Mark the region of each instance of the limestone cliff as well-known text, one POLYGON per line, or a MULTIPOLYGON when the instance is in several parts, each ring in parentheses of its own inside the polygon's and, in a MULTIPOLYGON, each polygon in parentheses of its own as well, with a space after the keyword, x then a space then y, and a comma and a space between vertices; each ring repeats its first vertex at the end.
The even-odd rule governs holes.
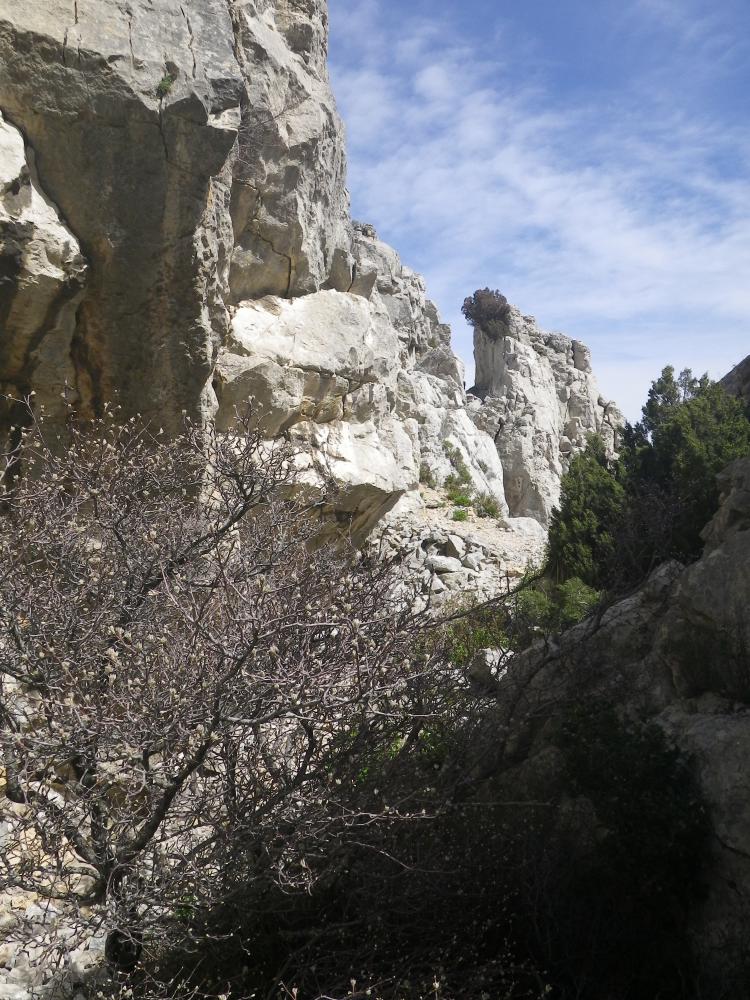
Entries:
POLYGON ((476 386, 470 391, 482 401, 482 406, 473 405, 470 410, 478 426, 493 436, 503 466, 506 499, 512 516, 532 516, 545 525, 559 498, 560 481, 571 455, 585 447, 588 434, 600 434, 610 455, 617 450, 617 434, 624 420, 616 407, 601 396, 592 370, 590 352, 585 345, 562 335, 541 330, 534 319, 509 305, 501 330, 486 330, 477 324, 474 334, 476 386))
POLYGON ((615 428, 615 413, 599 402, 584 347, 544 334, 514 311, 509 336, 499 345, 477 340, 477 362, 483 405, 465 394, 463 370, 422 281, 370 227, 351 222, 345 179, 345 139, 327 77, 327 6, 324 0, 83 0, 0 0, 0 324, 0 382, 10 398, 35 393, 36 404, 61 420, 63 394, 85 415, 97 414, 109 398, 171 430, 188 416, 228 428, 236 408, 252 400, 270 435, 283 433, 309 444, 309 480, 331 475, 342 487, 340 503, 361 538, 397 504, 408 524, 431 516, 418 490, 420 472, 439 487, 460 462, 475 493, 492 496, 501 515, 514 515, 493 549, 512 550, 516 570, 541 550, 542 536, 514 517, 528 514, 543 524, 555 500, 566 455, 591 432, 615 428))

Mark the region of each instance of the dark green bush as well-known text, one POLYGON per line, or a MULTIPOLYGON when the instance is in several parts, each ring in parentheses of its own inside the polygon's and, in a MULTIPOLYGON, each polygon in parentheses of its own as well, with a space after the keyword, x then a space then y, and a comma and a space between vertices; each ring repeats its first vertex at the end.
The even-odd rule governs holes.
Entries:
POLYGON ((171 75, 165 75, 160 81, 157 86, 156 89, 157 96, 162 99, 170 93, 175 81, 171 75))
POLYGON ((626 495, 624 489, 608 466, 601 438, 592 436, 585 451, 572 459, 568 473, 564 475, 559 508, 553 511, 549 535, 547 569, 555 580, 577 577, 589 586, 597 588, 608 586, 610 582, 610 569, 614 559, 624 514, 626 495))
POLYGON ((658 726, 625 721, 609 705, 590 703, 573 708, 561 722, 559 743, 564 755, 564 770, 571 794, 589 799, 596 813, 597 831, 589 852, 578 857, 567 888, 559 897, 571 907, 570 912, 556 917, 568 920, 573 937, 565 942, 572 954, 560 956, 563 965, 572 958, 580 976, 584 955, 576 955, 575 938, 584 944, 592 984, 581 995, 644 998, 691 998, 694 967, 687 923, 689 908, 701 899, 704 890, 701 875, 707 856, 711 824, 690 761, 673 748, 658 726))
POLYGON ((465 299, 462 308, 462 312, 467 321, 475 328, 481 329, 483 333, 493 339, 498 339, 507 332, 507 321, 510 311, 510 307, 506 298, 499 291, 486 288, 475 291, 473 295, 465 299))
POLYGON ((625 426, 618 461, 608 463, 601 440, 593 437, 584 453, 573 458, 562 484, 560 503, 551 520, 547 565, 549 573, 559 581, 576 575, 589 585, 618 592, 634 586, 657 565, 670 557, 689 562, 699 556, 702 549, 701 532, 718 506, 717 474, 732 460, 750 453, 750 425, 741 403, 705 377, 696 380, 687 369, 676 378, 670 366, 652 386, 640 424, 625 426))

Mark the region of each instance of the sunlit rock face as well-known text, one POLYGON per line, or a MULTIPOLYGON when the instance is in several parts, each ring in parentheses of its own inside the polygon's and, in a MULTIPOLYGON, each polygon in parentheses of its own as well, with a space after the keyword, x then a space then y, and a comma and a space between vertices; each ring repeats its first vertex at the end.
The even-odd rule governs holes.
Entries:
POLYGON ((206 403, 215 348, 227 325, 222 299, 231 242, 228 202, 229 163, 237 136, 245 81, 237 61, 228 6, 221 0, 176 4, 161 0, 135 0, 127 5, 110 0, 26 0, 0 0, 0 111, 22 134, 35 161, 40 185, 79 244, 88 266, 85 288, 77 306, 69 360, 77 404, 84 413, 96 413, 105 399, 117 396, 127 411, 157 416, 168 427, 184 409, 197 416, 206 403))
POLYGON ((603 399, 592 370, 590 352, 583 344, 559 334, 542 331, 533 318, 510 306, 501 330, 487 332, 478 325, 474 335, 476 383, 471 392, 482 402, 470 406, 476 424, 493 437, 503 466, 506 499, 512 516, 532 516, 546 526, 552 510, 559 500, 561 478, 572 455, 584 448, 588 437, 594 433, 601 435, 609 454, 616 452, 618 430, 622 424, 622 416, 614 405, 603 399))
POLYGON ((608 430, 608 417, 597 401, 584 348, 542 334, 519 316, 504 348, 477 341, 478 372, 486 382, 483 405, 466 395, 463 367, 421 279, 369 225, 351 221, 346 183, 345 141, 326 71, 328 18, 325 0, 92 0, 0 0, 0 149, 3 321, 0 380, 12 397, 30 393, 61 424, 64 395, 85 417, 97 414, 109 399, 174 431, 187 416, 228 428, 236 411, 251 402, 270 435, 285 434, 307 446, 310 481, 333 477, 341 488, 339 503, 361 537, 408 493, 410 510, 421 503, 419 475, 439 487, 460 468, 470 490, 492 497, 501 515, 530 515, 545 524, 567 456, 591 430, 608 430))

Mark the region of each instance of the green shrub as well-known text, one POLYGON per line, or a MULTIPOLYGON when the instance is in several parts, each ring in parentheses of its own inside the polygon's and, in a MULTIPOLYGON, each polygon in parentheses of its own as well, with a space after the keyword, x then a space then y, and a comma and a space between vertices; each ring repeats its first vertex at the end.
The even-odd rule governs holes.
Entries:
POLYGON ((524 649, 541 635, 547 636, 562 633, 589 615, 600 599, 601 594, 575 577, 560 585, 555 585, 547 578, 531 580, 527 585, 522 585, 516 593, 511 613, 513 626, 508 630, 512 636, 512 648, 519 650, 524 649))
POLYGON ((510 312, 510 307, 506 297, 497 290, 487 288, 476 290, 473 295, 465 299, 462 308, 462 312, 467 321, 476 329, 481 329, 491 340, 497 340, 507 332, 507 322, 510 312))
POLYGON ((460 507, 454 510, 452 516, 452 520, 456 522, 463 522, 467 521, 468 517, 468 511, 466 508, 460 507))
POLYGON ((458 666, 466 666, 480 649, 489 649, 508 648, 507 619, 502 610, 484 608, 477 611, 468 613, 465 617, 459 618, 448 627, 445 636, 447 652, 451 661, 458 666))
POLYGON ((420 464, 419 477, 419 483, 431 487, 435 487, 435 480, 434 475, 430 467, 425 463, 420 464))
POLYGON ((156 88, 157 95, 161 100, 168 95, 176 81, 172 76, 168 74, 161 79, 156 88))
POLYGON ((701 532, 717 508, 719 499, 716 477, 732 460, 750 454, 750 423, 741 403, 705 376, 697 380, 688 369, 676 377, 670 365, 651 386, 640 423, 624 427, 618 461, 608 462, 601 439, 593 437, 583 453, 574 457, 563 480, 559 507, 551 517, 547 570, 558 581, 577 576, 591 587, 622 591, 637 585, 655 566, 669 558, 692 562, 702 551, 701 532))
POLYGON ((471 483, 471 476, 462 454, 458 448, 449 442, 444 442, 443 449, 455 471, 455 477, 460 483, 465 485, 471 483))
POLYGON ((495 496, 488 492, 482 492, 477 495, 474 501, 474 505, 477 515, 481 518, 486 518, 499 519, 501 515, 501 507, 499 502, 495 496))
POLYGON ((451 503, 458 507, 468 507, 472 506, 473 499, 471 494, 463 485, 453 482, 446 481, 446 493, 451 503))
POLYGON ((560 625, 564 628, 570 627, 588 616, 601 599, 601 592, 587 585, 576 576, 555 587, 555 597, 560 625))
POLYGON ((550 527, 547 560, 547 569, 554 579, 561 580, 576 576, 592 587, 608 586, 611 577, 610 572, 617 545, 617 537, 623 517, 625 505, 625 490, 608 467, 602 439, 592 435, 585 451, 573 458, 567 473, 563 478, 559 508, 553 511, 550 527))

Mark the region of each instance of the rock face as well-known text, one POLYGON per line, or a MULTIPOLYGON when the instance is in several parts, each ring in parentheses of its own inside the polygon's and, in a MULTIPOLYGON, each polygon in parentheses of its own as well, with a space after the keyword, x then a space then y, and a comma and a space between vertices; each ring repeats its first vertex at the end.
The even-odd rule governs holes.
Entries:
POLYGON ((110 0, 0 2, 0 105, 2 124, 3 347, 0 377, 11 396, 36 391, 38 402, 58 413, 62 389, 82 414, 95 415, 107 399, 117 398, 126 413, 141 412, 167 428, 179 426, 183 413, 227 426, 236 408, 253 399, 271 433, 289 432, 311 443, 318 475, 331 473, 345 487, 343 504, 363 532, 406 491, 416 487, 421 464, 443 479, 452 469, 441 444, 448 437, 463 454, 477 487, 503 501, 502 470, 496 451, 466 414, 462 370, 422 282, 368 226, 354 227, 349 216, 343 135, 326 71, 327 13, 325 2, 289 3, 284 0, 138 0, 126 5, 110 0))
POLYGON ((78 305, 69 356, 78 407, 85 413, 96 413, 104 399, 117 395, 126 410, 158 415, 168 427, 183 408, 196 415, 205 404, 215 346, 227 323, 220 301, 231 243, 226 166, 236 140, 244 81, 235 55, 228 6, 219 0, 177 5, 161 0, 123 4, 108 0, 64 2, 0 0, 0 110, 20 130, 35 160, 40 184, 76 238, 88 265, 87 281, 78 305))
POLYGON ((0 116, 0 330, 0 370, 2 374, 2 392, 9 397, 23 398, 34 388, 47 408, 58 409, 60 393, 66 381, 72 384, 74 375, 70 357, 76 310, 85 282, 86 268, 77 240, 66 227, 40 187, 32 153, 25 148, 22 134, 0 116))
POLYGON ((750 408, 750 356, 748 356, 726 375, 721 379, 719 384, 723 386, 729 393, 743 399, 750 408))
POLYGON ((713 834, 705 900, 692 916, 693 935, 706 969, 725 985, 742 971, 745 928, 750 900, 750 774, 746 765, 750 754, 750 632, 748 628, 747 596, 750 592, 750 457, 735 462, 721 475, 722 506, 705 531, 706 547, 702 558, 687 568, 675 562, 662 565, 639 591, 609 608, 601 618, 584 621, 554 642, 536 646, 512 660, 496 691, 498 709, 493 724, 505 737, 498 756, 512 763, 505 780, 512 784, 522 772, 544 773, 551 756, 542 722, 552 706, 603 699, 618 706, 620 712, 658 723, 685 754, 693 757, 710 814, 713 834))
POLYGON ((571 456, 585 447, 588 434, 601 434, 609 454, 616 452, 618 431, 624 421, 616 407, 602 398, 592 371, 590 352, 583 344, 559 334, 542 331, 532 316, 525 316, 510 305, 501 331, 496 328, 489 332, 477 325, 474 335, 476 385, 471 391, 482 403, 471 408, 475 423, 494 438, 504 471, 505 495, 512 516, 532 516, 545 525, 559 498, 560 480, 571 456))
POLYGON ((543 333, 516 312, 502 346, 476 338, 482 402, 465 394, 463 369, 422 281, 369 226, 351 222, 346 186, 344 137, 327 76, 327 5, 323 0, 62 0, 0 0, 0 232, 2 239, 0 380, 11 397, 35 391, 37 402, 62 423, 62 393, 85 417, 98 414, 106 400, 117 399, 126 414, 141 413, 169 430, 180 426, 184 414, 228 428, 236 410, 251 400, 270 434, 286 434, 308 446, 307 478, 313 483, 331 475, 341 487, 340 506, 361 538, 406 494, 412 515, 421 518, 420 477, 439 486, 459 470, 468 489, 492 497, 501 515, 530 515, 545 524, 567 456, 593 430, 608 432, 617 417, 598 402, 584 347, 543 333))

